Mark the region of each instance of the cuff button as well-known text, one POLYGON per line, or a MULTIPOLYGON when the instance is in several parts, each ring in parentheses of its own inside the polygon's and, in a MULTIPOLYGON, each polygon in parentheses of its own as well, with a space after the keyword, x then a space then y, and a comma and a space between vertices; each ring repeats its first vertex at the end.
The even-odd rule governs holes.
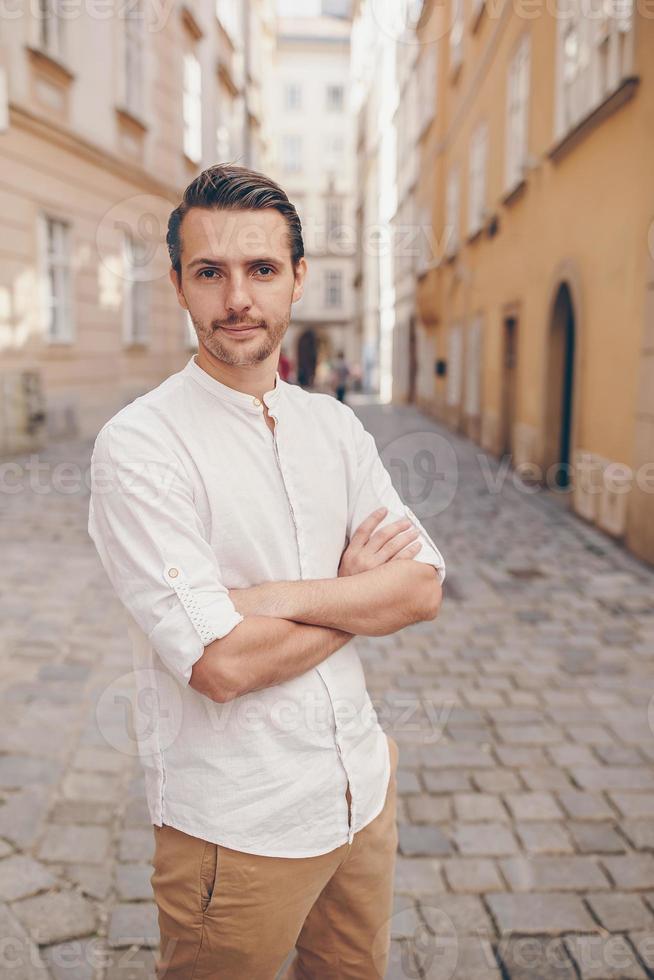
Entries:
POLYGON ((168 570, 168 574, 170 578, 175 578, 177 577, 179 573, 177 568, 173 567, 168 570))

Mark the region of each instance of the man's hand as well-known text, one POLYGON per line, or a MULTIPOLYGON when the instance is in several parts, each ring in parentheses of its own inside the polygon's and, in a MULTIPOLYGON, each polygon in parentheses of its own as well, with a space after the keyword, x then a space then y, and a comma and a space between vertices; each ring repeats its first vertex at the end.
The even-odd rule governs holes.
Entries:
POLYGON ((338 571, 338 577, 349 576, 373 569, 397 558, 411 558, 420 551, 420 542, 414 540, 420 534, 409 519, 400 519, 375 532, 375 529, 388 512, 386 508, 381 508, 367 517, 356 530, 342 555, 338 571))

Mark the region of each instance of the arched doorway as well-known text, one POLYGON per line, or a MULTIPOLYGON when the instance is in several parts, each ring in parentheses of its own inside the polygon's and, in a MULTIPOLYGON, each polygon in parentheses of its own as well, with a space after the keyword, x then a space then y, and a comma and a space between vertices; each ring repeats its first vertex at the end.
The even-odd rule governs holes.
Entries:
POLYGON ((553 303, 548 340, 546 385, 545 462, 548 485, 564 489, 570 485, 572 442, 575 346, 575 312, 570 286, 564 282, 559 286, 553 303))

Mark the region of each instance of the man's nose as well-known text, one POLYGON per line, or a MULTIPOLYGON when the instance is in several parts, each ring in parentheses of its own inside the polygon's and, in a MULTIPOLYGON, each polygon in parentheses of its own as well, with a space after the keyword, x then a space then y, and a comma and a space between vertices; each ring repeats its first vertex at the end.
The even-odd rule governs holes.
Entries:
POLYGON ((247 279, 240 276, 231 276, 228 282, 227 289, 225 295, 225 303, 227 311, 232 312, 240 313, 249 309, 251 304, 251 300, 247 286, 247 279))

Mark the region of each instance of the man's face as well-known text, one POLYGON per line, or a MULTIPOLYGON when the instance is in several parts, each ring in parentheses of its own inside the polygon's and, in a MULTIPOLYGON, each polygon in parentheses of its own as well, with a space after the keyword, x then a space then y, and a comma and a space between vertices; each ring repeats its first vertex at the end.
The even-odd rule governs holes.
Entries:
POLYGON ((291 259, 288 225, 283 215, 273 208, 232 211, 228 210, 193 208, 183 218, 181 230, 181 283, 172 268, 170 275, 181 305, 188 310, 198 335, 199 342, 218 360, 234 366, 247 366, 265 360, 280 344, 290 321, 291 304, 301 298, 306 265, 302 258, 294 270, 291 259))

